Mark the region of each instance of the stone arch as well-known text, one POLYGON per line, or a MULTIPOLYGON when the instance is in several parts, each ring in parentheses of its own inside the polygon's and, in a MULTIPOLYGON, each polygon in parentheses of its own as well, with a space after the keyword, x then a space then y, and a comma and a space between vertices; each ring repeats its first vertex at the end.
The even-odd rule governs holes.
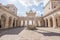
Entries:
POLYGON ((58 28, 58 19, 56 17, 56 25, 58 28))
POLYGON ((4 14, 2 15, 1 16, 1 27, 4 28, 5 28, 6 20, 6 15, 4 14))
POLYGON ((29 20, 29 25, 33 25, 33 20, 29 20))
POLYGON ((13 27, 15 27, 15 17, 13 20, 13 27))
POLYGON ((19 26, 19 23, 18 25, 19 21, 20 20, 16 20, 16 26, 19 26))
POLYGON ((53 20, 51 16, 50 21, 50 26, 53 27, 53 20))
POLYGON ((48 19, 46 19, 46 27, 48 27, 48 19))
POLYGON ((9 25, 7 26, 11 27, 12 19, 12 17, 9 17, 9 25))
POLYGON ((60 14, 57 14, 53 17, 55 17, 56 25, 58 27, 60 27, 60 14))

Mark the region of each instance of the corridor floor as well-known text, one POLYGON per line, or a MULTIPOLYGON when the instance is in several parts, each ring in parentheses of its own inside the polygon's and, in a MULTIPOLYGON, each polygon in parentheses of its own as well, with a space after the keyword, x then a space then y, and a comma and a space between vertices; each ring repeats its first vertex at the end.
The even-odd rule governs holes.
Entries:
POLYGON ((5 30, 0 33, 1 37, 0 35, 0 40, 60 40, 60 29, 55 28, 57 29, 49 28, 42 28, 38 27, 37 30, 28 30, 25 28, 19 28, 9 29, 5 30))

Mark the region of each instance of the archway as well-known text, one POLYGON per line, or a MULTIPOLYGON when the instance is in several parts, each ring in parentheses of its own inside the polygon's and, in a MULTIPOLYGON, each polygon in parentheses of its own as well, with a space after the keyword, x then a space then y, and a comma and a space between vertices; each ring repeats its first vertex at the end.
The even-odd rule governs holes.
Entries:
POLYGON ((13 27, 15 27, 15 18, 13 21, 13 27))
POLYGON ((46 27, 48 27, 48 19, 46 19, 46 27))
POLYGON ((50 20, 50 26, 53 27, 53 21, 51 17, 50 20))
POLYGON ((12 19, 12 17, 9 17, 9 27, 11 27, 12 19))
POLYGON ((18 27, 19 26, 18 21, 17 19, 16 21, 16 26, 18 27))
POLYGON ((56 17, 56 25, 58 28, 58 19, 56 17))
POLYGON ((5 28, 6 20, 6 19, 5 15, 2 15, 1 17, 1 21, 0 24, 1 22, 1 27, 5 28))
POLYGON ((33 25, 32 21, 33 22, 34 21, 30 20, 29 21, 29 25, 33 25))

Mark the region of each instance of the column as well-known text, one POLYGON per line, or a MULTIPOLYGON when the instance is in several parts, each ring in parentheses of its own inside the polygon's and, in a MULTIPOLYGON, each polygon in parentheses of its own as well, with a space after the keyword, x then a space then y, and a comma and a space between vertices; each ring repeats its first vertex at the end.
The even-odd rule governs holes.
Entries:
POLYGON ((29 20, 27 20, 27 27, 29 24, 29 20))
POLYGON ((21 20, 19 23, 19 26, 21 26, 21 20))
POLYGON ((51 27, 50 20, 50 18, 48 18, 48 27, 51 27))
POLYGON ((8 21, 9 23, 9 18, 7 16, 5 24, 5 28, 9 28, 8 25, 9 25, 8 21))
POLYGON ((20 20, 18 23, 18 28, 19 26, 19 24, 20 20))
POLYGON ((57 18, 53 17, 53 28, 56 28, 56 19, 57 18))
POLYGON ((32 25, 34 25, 33 22, 35 20, 32 20, 32 25))
POLYGON ((45 27, 47 27, 47 23, 45 18, 45 27))
POLYGON ((34 20, 34 26, 36 26, 36 20, 34 20))
POLYGON ((25 26, 25 22, 23 20, 23 26, 25 26))

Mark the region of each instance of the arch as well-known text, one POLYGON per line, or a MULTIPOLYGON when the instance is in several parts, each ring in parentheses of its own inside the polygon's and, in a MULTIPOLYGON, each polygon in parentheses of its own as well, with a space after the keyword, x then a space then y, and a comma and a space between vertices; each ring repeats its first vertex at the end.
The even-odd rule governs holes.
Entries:
POLYGON ((12 19, 12 17, 9 17, 9 21, 8 24, 9 22, 9 27, 11 27, 12 19))
POLYGON ((32 21, 33 22, 34 21, 30 20, 29 21, 29 25, 33 25, 32 21))
POLYGON ((20 21, 18 20, 16 20, 16 26, 19 26, 18 22, 20 21))
POLYGON ((13 20, 13 27, 15 27, 15 17, 13 20))
POLYGON ((58 28, 58 19, 56 17, 56 25, 58 28))
POLYGON ((56 25, 56 27, 60 27, 60 14, 57 13, 54 17, 55 17, 56 25))
POLYGON ((48 27, 48 19, 46 19, 46 27, 48 27))
POLYGON ((25 27, 25 20, 23 20, 23 27, 25 27))
POLYGON ((53 20, 51 16, 50 21, 50 26, 53 27, 53 20))
POLYGON ((4 29, 5 28, 6 20, 6 15, 2 14, 4 15, 1 15, 1 25, 4 29))

